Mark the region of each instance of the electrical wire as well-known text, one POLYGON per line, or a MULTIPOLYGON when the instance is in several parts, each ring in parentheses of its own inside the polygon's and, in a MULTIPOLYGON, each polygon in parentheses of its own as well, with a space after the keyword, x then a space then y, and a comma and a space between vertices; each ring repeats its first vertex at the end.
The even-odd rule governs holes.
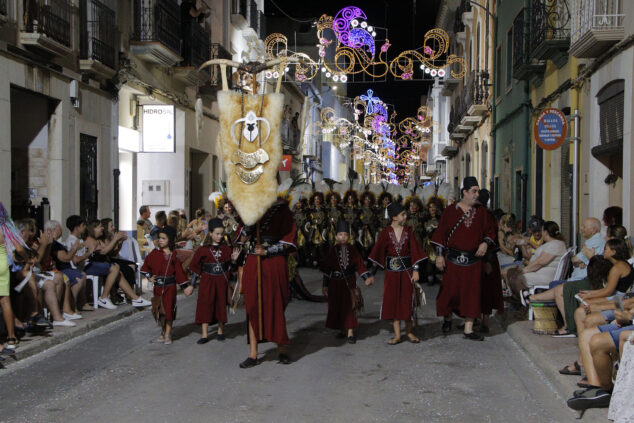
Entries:
POLYGON ((313 18, 306 20, 301 20, 294 18, 288 14, 282 9, 272 0, 269 1, 284 15, 288 18, 296 22, 301 23, 305 23, 314 22, 318 19, 317 18, 313 18))

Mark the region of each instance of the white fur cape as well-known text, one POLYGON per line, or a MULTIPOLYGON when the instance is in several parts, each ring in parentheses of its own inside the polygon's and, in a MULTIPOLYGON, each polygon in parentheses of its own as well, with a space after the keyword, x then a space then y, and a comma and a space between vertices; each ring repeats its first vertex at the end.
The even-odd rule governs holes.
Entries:
MULTIPOLYGON (((261 146, 268 154, 270 160, 263 165, 264 173, 259 177, 258 181, 250 185, 244 183, 236 173, 236 166, 231 159, 238 146, 231 136, 231 129, 234 122, 242 117, 241 100, 241 94, 229 91, 219 91, 218 100, 220 112, 220 131, 218 137, 218 144, 227 179, 227 194, 245 225, 252 225, 257 223, 264 214, 277 199, 277 185, 276 175, 282 159, 282 145, 280 135, 280 126, 283 109, 284 99, 284 94, 268 94, 264 96, 262 116, 260 114, 261 96, 245 95, 244 115, 252 109, 258 117, 264 117, 270 124, 270 138, 261 146)), ((258 148, 257 140, 250 144, 239 132, 239 125, 233 132, 242 137, 241 150, 246 153, 255 152, 258 148)))

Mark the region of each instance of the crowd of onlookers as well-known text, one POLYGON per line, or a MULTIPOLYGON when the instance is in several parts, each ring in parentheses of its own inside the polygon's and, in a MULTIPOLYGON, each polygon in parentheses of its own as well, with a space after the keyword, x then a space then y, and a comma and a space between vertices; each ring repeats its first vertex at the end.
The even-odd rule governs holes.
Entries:
POLYGON ((525 307, 538 303, 556 307, 561 317, 561 326, 551 334, 555 338, 578 338, 579 358, 559 371, 563 375, 584 376, 575 384, 580 388, 573 393, 567 404, 573 409, 583 411, 589 408, 610 406, 610 418, 629 416, 634 419, 634 403, 631 399, 634 392, 634 325, 632 320, 634 313, 634 261, 631 239, 622 223, 622 210, 618 207, 608 207, 600 220, 593 217, 586 218, 581 224, 579 234, 582 241, 577 249, 567 247, 558 224, 551 221, 545 222, 537 216, 531 217, 527 224, 528 232, 521 235, 513 215, 497 210, 500 248, 498 254, 505 289, 509 300, 515 299, 525 307))

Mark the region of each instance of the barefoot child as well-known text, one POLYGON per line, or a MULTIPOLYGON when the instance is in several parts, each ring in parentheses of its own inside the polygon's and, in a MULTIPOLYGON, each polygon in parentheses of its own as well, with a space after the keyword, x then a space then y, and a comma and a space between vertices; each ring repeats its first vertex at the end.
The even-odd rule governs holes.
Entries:
POLYGON ((176 300, 177 292, 176 287, 177 283, 184 291, 185 295, 189 296, 193 291, 193 286, 187 286, 188 280, 174 251, 176 234, 173 228, 167 226, 159 230, 158 235, 158 248, 153 250, 146 258, 142 267, 141 271, 148 274, 149 281, 154 284, 154 290, 153 307, 154 309, 155 298, 160 298, 164 309, 164 323, 162 323, 162 328, 161 335, 154 342, 169 345, 172 343, 171 334, 172 326, 176 313, 176 300))
POLYGON ((387 342, 392 346, 401 342, 401 321, 406 321, 406 335, 409 342, 416 343, 420 341, 412 332, 414 294, 415 284, 419 279, 419 267, 426 256, 423 250, 414 237, 414 233, 410 227, 404 225, 407 218, 406 210, 399 203, 393 202, 387 208, 387 213, 392 223, 381 231, 377 241, 370 254, 369 259, 385 271, 384 291, 380 319, 385 320, 393 320, 394 337, 387 342))
POLYGON ((223 221, 217 217, 208 222, 209 233, 205 238, 202 246, 197 249, 191 261, 190 270, 200 276, 195 323, 202 326, 202 336, 196 343, 201 344, 208 343, 208 325, 218 323, 217 341, 225 341, 225 336, 223 331, 227 318, 227 294, 231 269, 240 252, 239 248, 233 249, 224 242, 224 228, 223 221))
POLYGON ((366 268, 362 257, 354 245, 347 244, 349 240, 350 224, 345 221, 339 221, 336 226, 335 241, 336 245, 332 246, 321 262, 320 271, 324 273, 323 280, 323 293, 328 296, 328 311, 326 323, 326 327, 340 331, 338 337, 347 336, 348 343, 354 344, 356 340, 354 330, 358 325, 356 310, 353 310, 351 290, 356 288, 356 279, 355 272, 359 274, 367 286, 374 284, 374 278, 366 268))

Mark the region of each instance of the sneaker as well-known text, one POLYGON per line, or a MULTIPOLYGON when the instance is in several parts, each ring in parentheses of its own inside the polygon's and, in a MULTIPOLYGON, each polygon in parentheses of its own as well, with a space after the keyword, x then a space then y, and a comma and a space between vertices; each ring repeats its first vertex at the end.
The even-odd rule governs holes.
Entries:
POLYGON ((76 313, 68 314, 70 313, 63 313, 63 315, 64 319, 69 320, 77 320, 82 319, 82 316, 80 314, 76 313))
POLYGON ((45 319, 42 315, 38 314, 37 314, 31 317, 31 323, 35 326, 44 327, 48 327, 49 323, 47 319, 45 319))
POLYGON ((73 327, 77 324, 69 320, 65 319, 66 320, 58 321, 53 321, 53 326, 69 327, 73 327))
POLYGON ((520 299, 522 306, 527 307, 529 303, 528 301, 527 301, 530 296, 530 292, 526 289, 522 289, 519 293, 520 299))
POLYGON ((132 306, 137 307, 145 307, 150 306, 153 304, 151 302, 141 297, 137 298, 139 299, 133 300, 131 302, 132 306))
POLYGON ((110 300, 109 298, 104 299, 100 298, 99 297, 97 302, 98 306, 99 307, 112 310, 117 308, 110 300))

